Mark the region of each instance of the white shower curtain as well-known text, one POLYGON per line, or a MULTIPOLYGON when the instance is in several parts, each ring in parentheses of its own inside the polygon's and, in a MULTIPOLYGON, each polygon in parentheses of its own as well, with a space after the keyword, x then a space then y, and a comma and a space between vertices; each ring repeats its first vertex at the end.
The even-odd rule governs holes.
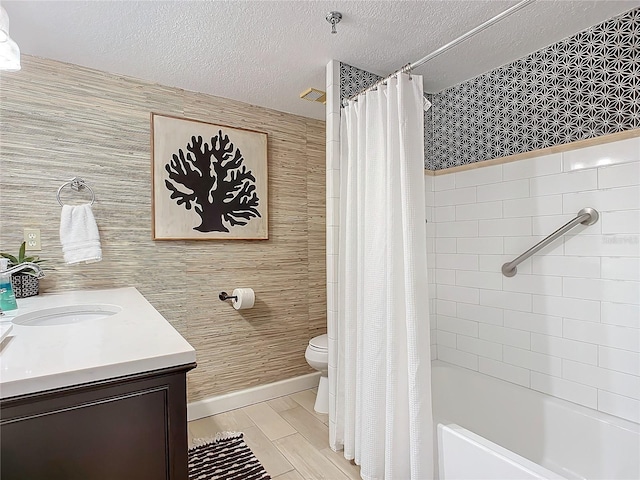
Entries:
POLYGON ((344 455, 361 466, 361 475, 363 479, 413 480, 433 478, 433 438, 425 217, 422 77, 402 74, 389 80, 387 85, 363 95, 343 109, 341 121, 340 192, 340 237, 339 246, 337 351, 336 356, 337 368, 331 380, 335 394, 335 408, 330 413, 330 442, 333 449, 344 449, 344 455))

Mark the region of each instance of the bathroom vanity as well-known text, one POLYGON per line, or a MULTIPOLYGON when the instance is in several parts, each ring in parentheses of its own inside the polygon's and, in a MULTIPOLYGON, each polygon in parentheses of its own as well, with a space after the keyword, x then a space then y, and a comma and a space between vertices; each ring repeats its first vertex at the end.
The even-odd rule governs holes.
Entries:
POLYGON ((133 288, 43 295, 19 303, 21 316, 16 316, 13 330, 0 346, 0 478, 7 479, 158 479, 187 480, 186 372, 195 367, 195 351, 147 301, 133 288), (82 306, 109 311, 108 315, 63 315, 68 310, 82 311, 82 306), (40 312, 63 312, 46 316, 40 312))

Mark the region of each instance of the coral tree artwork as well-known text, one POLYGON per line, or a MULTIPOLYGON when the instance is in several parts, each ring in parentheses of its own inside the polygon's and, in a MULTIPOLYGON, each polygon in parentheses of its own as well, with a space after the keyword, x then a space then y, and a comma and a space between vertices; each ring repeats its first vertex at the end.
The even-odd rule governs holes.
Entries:
POLYGON ((153 145, 154 227, 154 239, 218 239, 222 238, 267 239, 267 197, 266 134, 196 121, 152 114, 153 145))

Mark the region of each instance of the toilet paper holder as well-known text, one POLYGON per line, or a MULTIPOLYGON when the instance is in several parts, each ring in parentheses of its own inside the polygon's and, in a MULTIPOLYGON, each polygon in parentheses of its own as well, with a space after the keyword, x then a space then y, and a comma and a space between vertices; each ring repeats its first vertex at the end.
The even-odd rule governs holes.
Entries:
POLYGON ((220 292, 219 297, 220 300, 223 301, 229 300, 233 300, 237 301, 238 300, 237 296, 231 296, 229 295, 225 292, 220 292))

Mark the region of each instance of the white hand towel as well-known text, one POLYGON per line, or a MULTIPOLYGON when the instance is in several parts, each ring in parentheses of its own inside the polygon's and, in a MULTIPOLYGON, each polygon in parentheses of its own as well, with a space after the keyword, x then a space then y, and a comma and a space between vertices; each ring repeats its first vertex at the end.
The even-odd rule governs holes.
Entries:
POLYGON ((102 258, 102 253, 100 239, 97 225, 90 204, 74 206, 64 205, 62 208, 60 228, 60 239, 65 260, 67 264, 74 264, 82 262, 89 263, 100 261, 102 258))

